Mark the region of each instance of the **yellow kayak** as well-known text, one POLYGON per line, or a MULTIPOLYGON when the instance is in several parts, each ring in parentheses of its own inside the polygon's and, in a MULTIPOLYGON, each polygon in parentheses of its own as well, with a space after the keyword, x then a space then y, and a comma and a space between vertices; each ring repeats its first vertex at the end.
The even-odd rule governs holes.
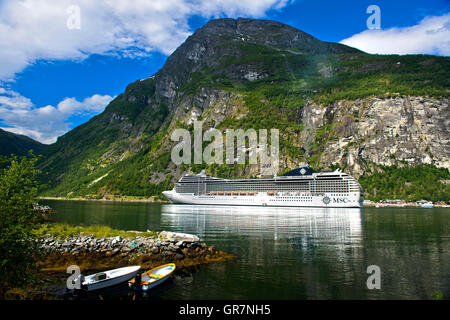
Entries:
POLYGON ((130 288, 138 290, 146 291, 162 283, 167 280, 176 268, 176 266, 173 262, 168 264, 162 265, 152 269, 140 275, 139 274, 134 278, 129 281, 128 282, 130 288))

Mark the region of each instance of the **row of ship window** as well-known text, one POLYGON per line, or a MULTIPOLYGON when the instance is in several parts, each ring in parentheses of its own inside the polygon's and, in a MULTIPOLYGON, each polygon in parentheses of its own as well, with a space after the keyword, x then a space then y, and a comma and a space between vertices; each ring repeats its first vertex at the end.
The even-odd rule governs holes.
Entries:
MULTIPOLYGON (((312 197, 292 196, 283 196, 285 197, 274 196, 275 199, 270 199, 270 201, 284 201, 299 200, 297 199, 304 200, 308 200, 314 198, 312 197)), ((348 194, 329 194, 329 196, 336 196, 341 197, 348 196, 348 194)), ((234 198, 239 195, 220 195, 223 196, 232 197, 234 198)), ((199 196, 197 195, 206 196, 204 195, 206 194, 197 194, 195 193, 193 194, 199 196)), ((217 195, 206 195, 207 196, 211 196, 212 197, 217 195)), ((248 199, 247 195, 244 199, 248 199)))
POLYGON ((313 200, 311 199, 302 199, 304 198, 300 199, 301 198, 296 199, 292 198, 293 199, 269 199, 269 201, 296 201, 300 200, 303 201, 307 201, 311 202, 313 200))
MULTIPOLYGON (((330 189, 324 188, 318 188, 314 189, 277 189, 276 193, 277 192, 315 192, 338 193, 347 193, 351 191, 356 192, 360 190, 350 190, 347 188, 333 188, 335 189, 328 188, 330 189)), ((251 191, 266 192, 272 190, 267 190, 266 188, 262 189, 263 188, 255 188, 246 190, 242 189, 238 190, 235 189, 231 190, 201 190, 189 188, 182 188, 178 187, 177 186, 176 191, 180 193, 187 192, 202 192, 204 191, 209 192, 226 191, 224 192, 243 191, 241 192, 251 191)))

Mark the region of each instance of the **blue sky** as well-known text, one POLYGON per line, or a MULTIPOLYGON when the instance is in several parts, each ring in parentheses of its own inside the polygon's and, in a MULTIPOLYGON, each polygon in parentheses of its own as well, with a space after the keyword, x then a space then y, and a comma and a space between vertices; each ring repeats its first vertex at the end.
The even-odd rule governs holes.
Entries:
POLYGON ((13 132, 24 134, 45 143, 54 142, 57 137, 101 112, 112 98, 124 91, 127 84, 136 80, 149 77, 162 67, 167 57, 186 37, 211 18, 232 17, 246 17, 277 20, 307 32, 321 40, 346 43, 372 53, 424 54, 450 55, 450 9, 448 0, 410 1, 348 0, 344 1, 276 0, 247 1, 235 0, 155 0, 117 1, 62 0, 55 2, 51 0, 0 0, 0 88, 0 127, 13 132), (366 22, 370 15, 365 11, 371 4, 380 7, 380 30, 368 30, 366 22))

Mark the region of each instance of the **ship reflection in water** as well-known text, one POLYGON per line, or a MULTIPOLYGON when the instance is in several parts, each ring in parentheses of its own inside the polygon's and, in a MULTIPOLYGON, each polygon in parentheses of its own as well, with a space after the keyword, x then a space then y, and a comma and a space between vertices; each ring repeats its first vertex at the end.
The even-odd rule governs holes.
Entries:
POLYGON ((209 266, 210 271, 199 273, 196 277, 213 276, 217 284, 210 290, 215 293, 221 282, 226 289, 232 283, 232 291, 222 290, 213 298, 228 298, 232 299, 249 298, 279 298, 290 299, 312 297, 331 298, 330 287, 340 283, 360 281, 365 274, 360 265, 363 248, 363 210, 358 208, 313 208, 205 206, 177 205, 173 204, 161 206, 161 223, 176 231, 196 234, 208 243, 236 255, 239 263, 231 263, 224 266, 209 266), (362 269, 354 274, 353 269, 362 269))
POLYGON ((302 236, 349 242, 361 240, 363 216, 363 210, 358 208, 305 208, 283 207, 245 207, 239 206, 177 205, 162 205, 162 220, 173 227, 179 227, 179 231, 194 233, 202 237, 207 233, 214 234, 218 232, 229 232, 241 235, 254 236, 256 232, 263 237, 270 237, 274 239, 287 238, 302 236))
POLYGON ((449 294, 448 277, 449 246, 448 227, 448 217, 443 210, 430 213, 424 209, 403 211, 350 208, 287 208, 172 205, 162 205, 161 210, 161 224, 173 230, 197 234, 204 241, 237 256, 236 263, 217 264, 205 267, 197 274, 195 283, 203 283, 203 287, 195 287, 187 292, 178 292, 175 298, 202 298, 201 290, 207 290, 209 299, 406 299, 429 299, 436 290, 441 290, 445 297, 449 294), (380 290, 369 290, 367 286, 367 268, 372 265, 379 266, 382 274, 380 290))
POLYGON ((363 220, 363 210, 358 208, 317 208, 267 207, 215 206, 178 205, 162 205, 161 216, 162 223, 181 232, 197 234, 201 239, 216 240, 220 241, 234 236, 246 239, 255 244, 256 248, 261 244, 257 240, 272 240, 275 245, 285 244, 293 246, 298 249, 302 248, 307 250, 312 244, 317 245, 322 244, 333 250, 344 250, 352 246, 358 246, 362 240, 363 220))

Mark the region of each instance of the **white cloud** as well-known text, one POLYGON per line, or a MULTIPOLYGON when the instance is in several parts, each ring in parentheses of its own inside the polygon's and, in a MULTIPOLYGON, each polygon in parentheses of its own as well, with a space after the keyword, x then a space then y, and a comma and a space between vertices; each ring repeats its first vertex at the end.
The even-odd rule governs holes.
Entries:
POLYGON ((0 105, 3 106, 11 108, 13 110, 31 108, 32 104, 31 100, 27 98, 22 96, 16 92, 7 90, 3 88, 0 88, 0 105))
POLYGON ((60 102, 57 107, 59 111, 63 113, 72 115, 90 113, 98 113, 104 110, 105 106, 110 102, 112 98, 107 95, 104 96, 96 94, 86 98, 81 102, 80 102, 73 98, 67 98, 60 102))
POLYGON ((264 16, 268 9, 280 9, 293 2, 293 0, 250 0, 246 1, 240 0, 200 0, 196 1, 193 1, 198 9, 196 13, 205 17, 225 15, 231 17, 236 17, 240 15, 244 15, 250 17, 259 17, 264 16))
POLYGON ((126 55, 134 54, 139 55, 147 54, 151 51, 158 51, 168 55, 190 35, 188 23, 189 16, 196 15, 208 18, 222 16, 263 16, 268 9, 280 9, 288 4, 290 0, 255 0, 251 1, 231 0, 98 0, 2 0, 0 4, 0 72, 0 80, 12 80, 16 74, 37 60, 69 59, 71 60, 84 59, 92 54, 104 54, 122 52, 126 55), (71 12, 67 9, 74 4, 80 8, 80 29, 68 29, 68 20, 73 22, 71 12))
POLYGON ((1 128, 18 134, 23 134, 28 136, 43 143, 51 143, 55 142, 57 137, 67 132, 70 128, 69 118, 74 115, 94 115, 103 111, 106 105, 114 98, 108 95, 100 95, 96 94, 79 101, 73 98, 66 98, 59 102, 56 107, 49 105, 42 107, 35 107, 31 100, 22 96, 16 92, 2 88, 0 88, 0 117, 8 127, 1 128))
POLYGON ((446 14, 441 16, 434 16, 426 17, 416 25, 408 27, 398 28, 392 28, 384 30, 367 30, 341 41, 342 44, 348 45, 359 49, 368 53, 389 54, 437 54, 446 56, 450 56, 450 14, 446 14))

